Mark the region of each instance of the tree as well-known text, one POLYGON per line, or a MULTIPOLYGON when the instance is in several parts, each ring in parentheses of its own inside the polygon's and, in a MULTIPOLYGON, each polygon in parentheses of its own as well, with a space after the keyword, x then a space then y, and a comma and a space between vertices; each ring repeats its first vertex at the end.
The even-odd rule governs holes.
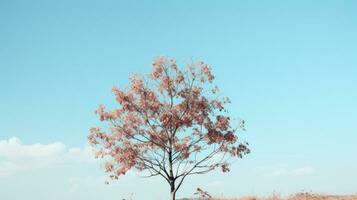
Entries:
POLYGON ((105 131, 98 127, 91 129, 88 138, 95 150, 97 158, 106 158, 105 171, 110 174, 110 178, 114 180, 132 169, 143 171, 147 177, 160 176, 166 180, 170 187, 170 194, 171 200, 175 200, 176 193, 188 176, 207 173, 219 167, 225 172, 229 172, 229 158, 235 157, 240 158, 249 153, 248 143, 238 142, 237 133, 244 129, 244 121, 240 119, 234 128, 225 105, 230 102, 228 98, 219 98, 218 93, 218 87, 213 85, 214 76, 209 66, 202 62, 194 62, 188 65, 185 70, 181 70, 177 65, 175 60, 164 57, 158 57, 153 64, 153 72, 147 76, 134 75, 130 78, 131 82, 130 88, 124 90, 114 87, 113 92, 120 107, 106 112, 104 105, 100 105, 96 112, 99 116, 101 121, 107 121, 108 127, 105 131))

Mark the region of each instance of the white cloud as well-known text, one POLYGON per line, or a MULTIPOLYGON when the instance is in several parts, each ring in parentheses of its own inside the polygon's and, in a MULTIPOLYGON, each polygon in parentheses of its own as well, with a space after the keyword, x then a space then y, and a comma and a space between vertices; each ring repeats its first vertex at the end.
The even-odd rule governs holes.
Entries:
POLYGON ((0 161, 0 177, 3 176, 5 176, 22 170, 21 166, 9 161, 0 161))
POLYGON ((41 157, 49 157, 51 156, 60 154, 64 152, 66 147, 61 143, 58 142, 46 145, 45 145, 38 143, 30 145, 25 145, 17 138, 13 137, 7 140, 0 140, 0 157, 10 158, 13 159, 30 157, 34 158, 41 157))
POLYGON ((86 189, 93 188, 100 186, 103 186, 104 184, 108 179, 106 176, 87 176, 83 177, 77 176, 76 177, 72 177, 68 178, 69 190, 71 192, 75 192, 84 188, 86 189))
POLYGON ((91 151, 89 147, 81 148, 67 148, 63 143, 57 142, 49 144, 42 144, 38 143, 34 144, 23 144, 19 138, 13 137, 7 140, 0 140, 0 176, 6 176, 34 169, 44 168, 49 167, 63 163, 74 162, 88 162, 94 160, 91 151))
POLYGON ((94 155, 92 150, 90 146, 87 146, 83 148, 70 148, 66 154, 67 159, 71 160, 72 161, 88 162, 92 162, 95 161, 94 155))
POLYGON ((307 166, 308 167, 304 167, 292 169, 281 168, 281 169, 274 170, 272 174, 276 176, 301 176, 310 175, 314 173, 315 173, 315 169, 311 167, 307 166))

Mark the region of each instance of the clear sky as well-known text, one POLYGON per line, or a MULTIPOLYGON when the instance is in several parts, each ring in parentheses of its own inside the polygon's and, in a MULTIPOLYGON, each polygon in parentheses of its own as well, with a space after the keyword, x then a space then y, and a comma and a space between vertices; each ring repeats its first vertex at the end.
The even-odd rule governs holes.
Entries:
POLYGON ((230 174, 213 173, 209 175, 193 178, 183 187, 178 196, 190 196, 198 186, 217 195, 233 196, 251 194, 263 195, 278 192, 286 194, 303 190, 326 193, 356 193, 357 183, 357 122, 357 2, 344 0, 298 1, 210 1, 206 0, 188 1, 159 0, 135 1, 44 0, 40 1, 1 0, 0 8, 0 200, 85 200, 104 199, 111 200, 129 197, 132 192, 134 199, 166 200, 168 188, 163 181, 137 178, 134 173, 109 186, 103 184, 104 174, 100 162, 89 159, 86 136, 90 127, 100 125, 93 111, 101 103, 114 105, 114 98, 110 91, 113 85, 126 86, 131 73, 148 73, 153 59, 159 55, 174 57, 183 65, 191 59, 203 60, 212 66, 222 93, 232 99, 231 113, 245 119, 247 123, 246 139, 251 143, 252 155, 235 163, 230 174))

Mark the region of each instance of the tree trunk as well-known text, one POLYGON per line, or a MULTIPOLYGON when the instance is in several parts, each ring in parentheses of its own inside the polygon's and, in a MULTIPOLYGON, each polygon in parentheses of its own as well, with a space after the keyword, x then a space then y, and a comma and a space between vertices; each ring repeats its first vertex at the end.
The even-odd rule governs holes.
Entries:
POLYGON ((171 181, 170 186, 171 191, 170 189, 171 192, 170 193, 170 200, 176 200, 176 194, 175 181, 171 181))
POLYGON ((170 196, 170 200, 176 200, 176 196, 175 198, 176 192, 175 191, 173 192, 171 192, 170 196))

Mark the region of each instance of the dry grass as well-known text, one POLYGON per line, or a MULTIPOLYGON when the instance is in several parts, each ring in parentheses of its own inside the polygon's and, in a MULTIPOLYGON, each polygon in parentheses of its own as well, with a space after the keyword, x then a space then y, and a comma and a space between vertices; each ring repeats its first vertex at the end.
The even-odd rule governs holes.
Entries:
POLYGON ((213 198, 209 200, 357 200, 357 195, 324 195, 308 193, 297 193, 299 194, 292 195, 288 197, 281 197, 280 195, 276 194, 273 195, 268 197, 245 196, 244 197, 234 198, 213 198))

